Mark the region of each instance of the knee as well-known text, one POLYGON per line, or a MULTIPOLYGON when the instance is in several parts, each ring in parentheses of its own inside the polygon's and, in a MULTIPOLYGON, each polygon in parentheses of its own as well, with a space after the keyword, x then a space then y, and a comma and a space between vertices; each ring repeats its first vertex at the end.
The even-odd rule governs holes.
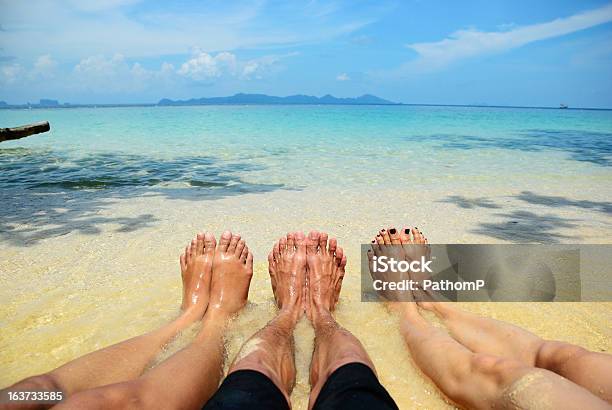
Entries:
POLYGON ((561 369, 571 360, 579 359, 590 353, 589 351, 579 346, 557 341, 545 341, 539 349, 536 356, 536 366, 553 371, 557 371, 561 369))
POLYGON ((501 399, 504 391, 530 369, 518 361, 488 354, 469 353, 439 378, 445 381, 438 384, 446 395, 454 401, 468 408, 479 407, 484 401, 497 405, 501 399))
POLYGON ((19 384, 23 386, 22 390, 26 389, 25 388, 38 391, 63 391, 59 383, 53 375, 49 374, 42 374, 40 375, 33 376, 24 380, 19 384))
POLYGON ((474 354, 470 363, 470 369, 472 374, 483 378, 495 387, 501 387, 506 386, 517 378, 519 374, 523 373, 526 368, 523 364, 516 360, 502 357, 485 354, 474 354))

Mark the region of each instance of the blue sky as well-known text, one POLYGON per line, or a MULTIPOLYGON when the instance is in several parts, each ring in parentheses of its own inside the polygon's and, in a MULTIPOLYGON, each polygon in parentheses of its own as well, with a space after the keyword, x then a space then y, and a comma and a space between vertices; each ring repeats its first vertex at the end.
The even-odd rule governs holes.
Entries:
POLYGON ((484 104, 550 106, 566 103, 575 107, 612 107, 612 1, 517 0, 447 1, 428 0, 326 1, 236 1, 40 0, 24 1, 0 0, 0 99, 15 104, 47 97, 75 103, 125 103, 154 102, 163 97, 181 98, 230 95, 240 91, 284 95, 296 94, 354 96, 369 93, 399 102, 412 103, 484 104))

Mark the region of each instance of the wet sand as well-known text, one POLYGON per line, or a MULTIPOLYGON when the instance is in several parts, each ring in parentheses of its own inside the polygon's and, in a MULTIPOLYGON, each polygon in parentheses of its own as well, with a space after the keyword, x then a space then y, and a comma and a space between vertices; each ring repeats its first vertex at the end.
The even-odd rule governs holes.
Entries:
MULTIPOLYGON (((197 231, 208 230, 219 235, 225 228, 241 233, 255 254, 255 272, 246 309, 232 325, 227 337, 229 360, 234 357, 242 343, 274 316, 275 310, 267 272, 266 255, 275 239, 289 230, 321 229, 338 238, 348 257, 348 267, 336 319, 363 342, 378 370, 381 380, 401 408, 438 409, 452 407, 414 365, 397 329, 396 318, 378 303, 360 303, 359 249, 381 226, 409 224, 421 228, 433 243, 490 243, 519 241, 611 243, 612 219, 604 204, 611 196, 605 183, 570 190, 566 182, 547 186, 489 187, 485 193, 467 185, 449 192, 445 187, 421 190, 369 189, 366 184, 349 188, 315 186, 301 190, 279 190, 262 194, 248 194, 208 200, 170 198, 157 194, 113 197, 95 194, 95 206, 85 192, 71 194, 72 201, 61 195, 39 196, 25 204, 33 218, 3 225, 0 243, 0 326, 0 385, 6 385, 24 377, 49 370, 88 352, 153 329, 177 315, 181 292, 177 255, 197 231), (563 206, 517 197, 530 188, 543 198, 561 196, 576 201, 563 206)), ((474 303, 461 305, 467 310, 514 323, 547 338, 569 341, 596 351, 610 352, 612 303, 474 303)), ((292 398, 294 409, 306 409, 308 393, 308 366, 312 350, 313 333, 306 321, 299 324, 296 334, 298 379, 292 398)), ((159 361, 189 341, 196 329, 187 330, 159 356, 159 361)), ((5 190, 0 197, 13 197, 17 193, 5 190)), ((425 313, 428 319, 438 324, 433 315, 425 313)))

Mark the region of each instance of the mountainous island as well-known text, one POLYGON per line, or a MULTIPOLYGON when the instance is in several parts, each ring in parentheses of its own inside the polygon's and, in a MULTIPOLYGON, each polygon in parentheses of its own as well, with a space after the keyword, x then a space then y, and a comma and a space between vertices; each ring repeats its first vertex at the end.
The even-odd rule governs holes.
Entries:
POLYGON ((239 93, 234 95, 224 97, 194 98, 187 100, 173 100, 166 98, 161 99, 158 103, 108 104, 79 103, 75 104, 66 102, 62 103, 56 100, 50 99, 40 99, 39 103, 10 104, 4 101, 0 101, 0 109, 70 108, 127 107, 138 106, 142 107, 161 106, 182 106, 205 105, 286 105, 298 105, 302 104, 317 105, 401 105, 401 103, 392 102, 373 95, 367 94, 354 98, 339 98, 328 94, 320 97, 305 95, 293 95, 285 97, 271 96, 263 94, 253 94, 239 93))
POLYGON ((386 100, 370 94, 366 94, 356 98, 338 98, 328 94, 320 97, 305 95, 293 95, 285 97, 271 96, 263 94, 251 94, 239 93, 232 96, 220 97, 201 98, 185 100, 173 100, 165 98, 159 101, 157 105, 165 106, 204 105, 235 104, 261 104, 265 105, 280 104, 302 104, 325 105, 400 105, 397 103, 386 100))

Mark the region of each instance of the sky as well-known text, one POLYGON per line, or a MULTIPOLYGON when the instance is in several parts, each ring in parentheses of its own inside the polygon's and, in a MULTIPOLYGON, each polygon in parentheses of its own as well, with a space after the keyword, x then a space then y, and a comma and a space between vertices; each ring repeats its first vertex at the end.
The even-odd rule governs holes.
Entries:
POLYGON ((286 96, 296 94, 353 97, 368 93, 402 103, 555 106, 564 103, 574 107, 612 108, 612 1, 586 0, 445 0, 354 0, 306 1, 240 0, 232 1, 180 0, 176 1, 116 0, 0 0, 0 100, 15 104, 47 98, 74 103, 150 103, 163 98, 182 99, 230 95, 240 92, 286 96))

